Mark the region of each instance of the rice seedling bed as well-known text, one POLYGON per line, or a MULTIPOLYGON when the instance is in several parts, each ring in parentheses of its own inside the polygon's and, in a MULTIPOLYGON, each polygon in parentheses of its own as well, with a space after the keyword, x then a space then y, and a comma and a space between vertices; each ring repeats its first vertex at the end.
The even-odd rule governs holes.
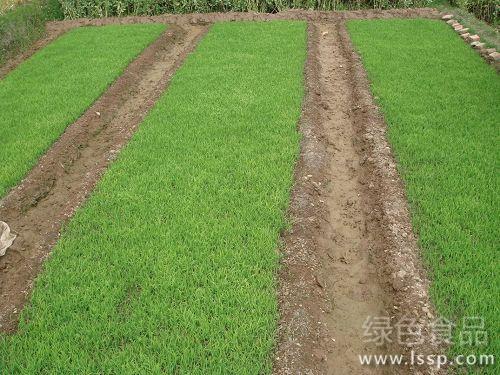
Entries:
MULTIPOLYGON (((498 227, 496 127, 500 100, 498 76, 441 21, 426 19, 357 20, 363 18, 441 17, 429 9, 329 13, 293 11, 270 15, 249 13, 173 15, 55 22, 47 37, 27 55, 74 27, 0 80, 0 113, 12 126, 0 128, 2 166, 0 170, 0 220, 5 219, 19 235, 0 263, 0 373, 290 373, 367 372, 357 357, 364 354, 409 354, 392 331, 393 344, 381 347, 364 340, 365 319, 386 314, 392 324, 410 314, 425 326, 422 335, 427 340, 434 304, 439 315, 461 325, 463 317, 484 317, 490 344, 479 348, 451 347, 451 354, 498 352, 496 254, 498 227)), ((398 373, 430 372, 431 365, 396 367, 398 373)), ((411 348, 435 355, 447 348, 423 343, 411 348)), ((481 368, 486 373, 495 373, 492 366, 481 368)))
POLYGON ((277 304, 275 296, 275 276, 278 264, 277 246, 280 232, 286 225, 285 218, 299 138, 296 128, 303 94, 302 73, 305 57, 305 22, 221 23, 214 26, 175 76, 168 91, 159 101, 130 142, 107 172, 89 200, 74 216, 37 281, 30 303, 24 310, 18 331, 14 336, 1 338, 0 368, 29 372, 141 372, 256 373, 269 371, 277 319, 277 304))
POLYGON ((130 62, 134 58, 165 29, 165 25, 157 24, 147 25, 117 25, 77 28, 67 33, 23 63, 0 81, 0 161, 0 198, 21 180, 66 128, 80 116, 123 71, 130 62))

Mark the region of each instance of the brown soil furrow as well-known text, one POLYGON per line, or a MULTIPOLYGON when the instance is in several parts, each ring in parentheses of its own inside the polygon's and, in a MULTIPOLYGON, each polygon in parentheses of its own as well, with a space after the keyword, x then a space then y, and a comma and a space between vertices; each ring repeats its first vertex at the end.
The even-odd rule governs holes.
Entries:
POLYGON ((324 175, 329 163, 324 131, 321 104, 322 89, 315 28, 309 23, 308 28, 308 50, 305 74, 306 93, 299 128, 302 135, 300 158, 295 167, 294 178, 295 182, 290 203, 289 215, 293 221, 292 229, 283 234, 283 258, 279 276, 279 292, 280 320, 278 330, 278 342, 274 362, 274 374, 313 374, 324 373, 325 364, 322 360, 323 354, 317 344, 319 339, 326 334, 324 325, 319 321, 320 314, 328 308, 316 271, 320 268, 319 246, 316 234, 327 217, 320 182, 325 183, 324 175))
MULTIPOLYGON (((307 198, 298 209, 291 212, 293 216, 303 214, 305 205, 311 213, 303 228, 296 227, 285 236, 286 254, 284 274, 295 271, 291 281, 302 280, 305 298, 299 297, 301 308, 305 310, 302 317, 296 317, 292 324, 299 324, 311 332, 310 337, 303 336, 303 341, 290 339, 289 332, 281 332, 283 345, 279 347, 275 368, 277 373, 334 373, 339 374, 380 372, 369 368, 360 368, 357 355, 365 353, 369 349, 374 352, 385 352, 363 342, 363 322, 369 316, 388 316, 384 309, 392 295, 379 281, 376 262, 371 255, 371 248, 374 238, 367 229, 369 218, 366 213, 367 206, 362 191, 363 176, 361 155, 358 148, 352 113, 355 103, 351 102, 350 88, 346 56, 342 53, 337 30, 334 23, 312 23, 309 28, 309 67, 315 73, 307 73, 308 91, 312 90, 314 98, 305 107, 312 106, 302 119, 303 125, 312 128, 314 141, 313 152, 321 151, 319 164, 312 158, 301 160, 300 167, 309 171, 299 171, 296 178, 307 198), (295 243, 311 247, 303 250, 302 267, 297 267, 296 256, 301 253, 295 243), (317 80, 311 87, 311 79, 317 80)), ((312 135, 306 133, 303 151, 307 153, 307 144, 312 135)), ((285 325, 290 325, 286 314, 282 314, 285 325)), ((294 194, 293 203, 304 198, 294 194)), ((283 284, 288 290, 297 290, 286 286, 288 279, 283 284)))
POLYGON ((17 188, 13 189, 0 203, 0 217, 19 235, 13 245, 0 260, 0 326, 2 331, 15 332, 19 313, 29 294, 34 280, 44 260, 57 240, 62 226, 86 199, 108 165, 126 143, 167 86, 173 74, 206 31, 206 26, 181 27, 170 25, 166 32, 129 65, 122 76, 73 124, 68 127, 64 133, 17 188))
POLYGON ((319 57, 321 64, 321 81, 323 85, 322 99, 325 103, 323 124, 328 144, 330 162, 325 190, 325 200, 328 210, 328 224, 324 225, 320 239, 322 248, 322 273, 326 283, 325 294, 332 308, 322 318, 328 328, 331 338, 327 346, 327 364, 329 373, 379 373, 380 371, 360 368, 357 355, 369 352, 384 352, 385 348, 366 344, 363 339, 363 322, 369 317, 382 317, 389 316, 384 307, 390 305, 391 294, 381 282, 377 273, 379 266, 373 254, 377 228, 368 229, 370 219, 368 212, 373 205, 364 196, 363 186, 365 182, 362 159, 354 123, 353 111, 357 111, 357 103, 353 101, 350 92, 350 77, 347 70, 349 64, 339 42, 338 21, 335 26, 330 23, 318 24, 315 36, 319 41, 319 57))
MULTIPOLYGON (((369 81, 360 58, 354 50, 344 24, 340 24, 339 35, 343 51, 348 62, 352 100, 360 108, 353 113, 356 132, 360 141, 363 160, 366 165, 364 191, 372 204, 370 213, 372 225, 378 227, 378 246, 375 250, 381 266, 380 274, 384 283, 388 285, 392 295, 392 304, 388 306, 393 327, 404 319, 411 324, 413 329, 420 332, 421 343, 390 346, 392 353, 405 353, 409 355, 410 349, 419 354, 444 354, 446 348, 434 342, 431 330, 431 326, 437 315, 430 300, 429 291, 429 278, 423 265, 420 250, 417 243, 417 237, 414 232, 404 184, 397 170, 397 164, 387 138, 387 125, 371 94, 369 81)), ((447 372, 425 365, 407 369, 409 373, 435 374, 447 372)), ((395 368, 392 373, 406 373, 400 368, 395 368)))
MULTIPOLYGON (((417 369, 405 366, 368 367, 360 365, 358 355, 369 354, 407 354, 410 348, 397 342, 395 323, 405 316, 411 316, 422 330, 423 344, 412 346, 418 353, 441 354, 441 350, 431 345, 427 328, 433 315, 427 292, 428 284, 413 233, 404 189, 386 138, 386 125, 373 101, 368 82, 358 56, 354 52, 342 19, 313 21, 309 24, 308 59, 306 69, 306 95, 300 129, 303 136, 301 157, 296 167, 295 181, 290 210, 294 227, 284 235, 284 258, 280 278, 280 298, 281 316, 274 370, 276 374, 341 374, 416 373, 417 369), (390 319, 392 341, 379 346, 369 341, 362 324, 370 317, 390 319), (404 269, 404 278, 395 274, 404 269)), ((423 373, 434 373, 432 368, 421 366, 417 370, 423 373)))

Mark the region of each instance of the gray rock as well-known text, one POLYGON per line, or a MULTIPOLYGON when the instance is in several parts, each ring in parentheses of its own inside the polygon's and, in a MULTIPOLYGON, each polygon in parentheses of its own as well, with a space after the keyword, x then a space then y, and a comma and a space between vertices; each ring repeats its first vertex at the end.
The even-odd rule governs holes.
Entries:
POLYGON ((7 223, 0 221, 0 256, 3 256, 6 252, 7 249, 11 246, 14 241, 16 237, 16 235, 12 233, 11 232, 9 227, 7 223))

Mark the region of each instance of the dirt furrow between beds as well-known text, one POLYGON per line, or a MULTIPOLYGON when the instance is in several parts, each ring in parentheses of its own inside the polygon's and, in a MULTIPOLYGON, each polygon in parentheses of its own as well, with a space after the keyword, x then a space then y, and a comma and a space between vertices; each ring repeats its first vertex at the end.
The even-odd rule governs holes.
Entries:
POLYGON ((313 326, 317 336, 312 335, 306 343, 286 339, 289 350, 297 348, 303 358, 297 362, 297 355, 288 355, 287 350, 277 357, 292 363, 283 363, 286 367, 281 371, 277 365, 278 373, 329 373, 344 374, 381 373, 378 369, 360 368, 357 355, 362 354, 368 349, 384 353, 384 348, 371 347, 363 342, 362 328, 364 320, 369 316, 386 316, 385 308, 392 296, 380 281, 377 272, 377 264, 372 255, 372 244, 375 240, 367 229, 369 218, 366 212, 369 206, 363 193, 362 185, 364 181, 362 160, 354 127, 352 112, 356 104, 351 101, 347 61, 341 50, 338 32, 333 23, 313 23, 309 29, 309 53, 314 58, 309 63, 315 71, 314 76, 307 77, 308 83, 315 80, 311 104, 316 117, 307 119, 307 114, 302 121, 309 122, 322 146, 314 148, 323 150, 322 163, 317 165, 312 164, 301 175, 295 176, 300 183, 311 187, 310 193, 315 197, 308 203, 311 217, 303 218, 312 225, 290 235, 295 236, 299 235, 312 236, 313 249, 315 264, 311 264, 306 255, 302 260, 307 267, 298 272, 306 272, 306 281, 311 287, 309 294, 315 296, 298 308, 305 308, 305 316, 309 316, 304 326, 313 326))
POLYGON ((0 258, 0 331, 15 332, 20 310, 28 298, 34 280, 47 256, 57 240, 62 226, 86 199, 110 162, 114 159, 167 86, 173 74, 208 29, 204 25, 180 27, 170 24, 168 29, 134 61, 129 66, 121 77, 74 123, 68 127, 64 133, 17 188, 13 189, 0 203, 0 220, 7 222, 18 237, 5 256, 0 258))
POLYGON ((321 253, 321 276, 324 280, 325 295, 328 300, 330 309, 322 317, 331 336, 330 342, 325 343, 328 373, 381 373, 379 371, 361 368, 358 361, 358 354, 364 354, 367 350, 384 353, 385 349, 366 344, 363 339, 363 323, 369 317, 379 317, 388 315, 384 308, 391 303, 391 293, 381 282, 377 273, 377 260, 373 254, 377 228, 368 229, 370 220, 367 210, 372 206, 364 194, 363 186, 366 182, 364 178, 363 162, 355 129, 353 111, 357 110, 357 103, 352 101, 349 86, 348 61, 342 52, 337 28, 331 24, 318 24, 316 33, 319 40, 320 78, 323 86, 324 114, 323 124, 330 157, 330 162, 327 177, 325 201, 328 211, 327 223, 323 225, 322 235, 319 239, 320 246, 326 250, 321 253))
MULTIPOLYGON (((352 49, 343 20, 311 22, 309 26, 308 59, 306 69, 306 95, 300 127, 303 136, 301 157, 296 168, 290 212, 293 222, 292 229, 284 234, 284 258, 280 278, 280 298, 281 316, 274 370, 276 374, 355 374, 414 373, 410 366, 362 366, 358 355, 373 354, 408 354, 409 347, 398 342, 395 325, 402 317, 410 317, 421 329, 425 344, 413 348, 422 353, 440 353, 437 348, 427 347, 429 334, 425 329, 433 315, 427 292, 427 278, 421 265, 404 192, 385 134, 385 123, 373 101, 361 63, 352 49), (367 327, 376 320, 388 323, 392 330, 390 340, 376 340, 376 331, 367 327), (394 276, 403 269, 405 277, 394 276)), ((431 369, 422 366, 417 370, 431 374, 431 369)))

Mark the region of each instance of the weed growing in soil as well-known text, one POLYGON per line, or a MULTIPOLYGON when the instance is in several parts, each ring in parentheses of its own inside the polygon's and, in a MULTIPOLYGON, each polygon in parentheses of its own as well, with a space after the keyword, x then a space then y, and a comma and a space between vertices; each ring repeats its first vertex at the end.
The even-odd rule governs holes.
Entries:
POLYGON ((71 221, 36 284, 30 304, 24 310, 18 334, 0 339, 0 368, 15 372, 132 373, 249 374, 270 373, 277 318, 275 277, 278 265, 278 242, 280 231, 286 226, 285 213, 288 204, 294 165, 299 149, 299 137, 296 127, 300 115, 303 92, 303 69, 306 53, 305 22, 278 22, 232 22, 216 24, 176 74, 167 93, 161 98, 130 142, 107 172, 90 199, 71 221))
POLYGON ((0 197, 21 180, 43 154, 61 134, 67 126, 76 120, 124 70, 130 61, 134 58, 165 29, 165 25, 155 24, 146 25, 114 25, 98 27, 84 27, 75 29, 44 48, 0 81, 0 175, 0 197))
MULTIPOLYGON (((371 81, 374 95, 378 100, 389 127, 389 137, 407 188, 415 230, 418 234, 423 254, 431 272, 433 299, 440 314, 458 324, 453 352, 461 354, 472 352, 494 354, 500 351, 498 331, 499 304, 498 291, 500 281, 498 257, 500 220, 498 187, 499 143, 500 80, 493 68, 489 66, 442 21, 417 20, 378 20, 349 22, 348 27, 354 43, 361 55, 371 81), (460 345, 459 332, 463 332, 463 317, 484 317, 489 337, 489 345, 477 348, 460 345)), ((484 369, 486 373, 496 371, 491 367, 484 369)))
POLYGON ((57 0, 34 0, 30 1, 14 0, 0 0, 0 66, 7 59, 15 54, 28 48, 33 42, 41 37, 45 32, 45 25, 47 21, 62 19, 63 17, 61 6, 57 0))

